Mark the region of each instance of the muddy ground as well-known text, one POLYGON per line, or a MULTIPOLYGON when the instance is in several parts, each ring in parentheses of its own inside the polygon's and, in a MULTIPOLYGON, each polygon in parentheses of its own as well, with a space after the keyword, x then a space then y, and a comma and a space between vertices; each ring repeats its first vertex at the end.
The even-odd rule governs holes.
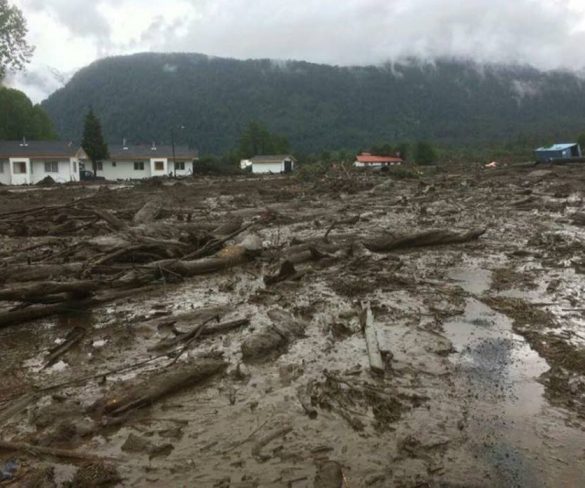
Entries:
MULTIPOLYGON (((259 237, 261 248, 233 266, 189 278, 161 272, 155 280, 113 301, 85 304, 35 320, 0 320, 0 440, 29 446, 0 450, 0 486, 289 487, 546 487, 585 486, 585 279, 584 167, 512 168, 472 171, 454 168, 420 174, 410 171, 369 174, 334 174, 313 181, 290 177, 242 178, 203 178, 153 184, 0 189, 2 290, 15 286, 15 261, 34 268, 46 263, 92 262, 94 251, 83 240, 111 235, 115 227, 60 211, 83 201, 85 207, 106 211, 126 224, 148 200, 163 202, 157 220, 149 224, 200 225, 203 234, 227 222, 255 224, 222 243, 224 255, 252 236, 259 237), (484 235, 468 242, 371 252, 363 242, 382 233, 410 233, 434 229, 465 231, 486 227, 484 235), (120 407, 129 393, 172 383, 169 375, 216 361, 218 368, 198 380, 141 403, 120 407), (372 372, 362 326, 369 303, 385 371, 372 372), (200 327, 243 320, 238 328, 199 335, 173 349, 160 346, 200 327), (311 259, 283 264, 305 242, 311 259), (54 349, 65 341, 73 344, 61 354, 54 349), (67 450, 40 453, 30 446, 67 450), (37 208, 50 208, 39 220, 37 208), (72 459, 71 450, 89 459, 72 459), (253 341, 269 337, 261 348, 253 341), (175 324, 171 318, 191 314, 175 324)), ((26 305, 10 297, 2 301, 2 312, 51 306, 52 300, 26 305)), ((143 249, 134 267, 150 261, 143 249)), ((67 281, 58 273, 51 281, 67 281)))

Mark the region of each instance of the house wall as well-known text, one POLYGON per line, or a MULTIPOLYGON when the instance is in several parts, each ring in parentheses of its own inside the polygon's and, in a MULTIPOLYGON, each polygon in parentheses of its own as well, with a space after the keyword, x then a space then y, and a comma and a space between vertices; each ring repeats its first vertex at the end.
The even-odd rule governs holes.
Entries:
MULTIPOLYGON (((102 161, 102 170, 97 170, 97 176, 102 176, 109 180, 118 180, 141 179, 148 178, 151 176, 150 169, 150 160, 141 160, 144 164, 144 170, 134 170, 134 164, 135 160, 127 161, 115 160, 115 167, 113 161, 102 161)), ((86 169, 93 171, 91 161, 86 165, 86 169)))
POLYGON ((30 159, 26 158, 9 158, 9 169, 11 177, 10 184, 15 185, 30 184, 30 159), (20 174, 14 174, 13 169, 14 171, 14 164, 19 162, 24 162, 26 165, 26 173, 20 174))
POLYGON ((253 163, 252 168, 252 173, 257 174, 273 173, 278 174, 284 171, 284 163, 253 163))
POLYGON ((7 159, 5 160, 0 160, 0 183, 6 185, 12 184, 11 183, 10 163, 7 159))
MULTIPOLYGON (((177 170, 176 173, 177 176, 188 176, 193 174, 193 161, 185 161, 185 169, 183 170, 177 170)), ((174 164, 171 159, 170 161, 169 159, 168 164, 169 172, 175 173, 174 168, 174 164)))
MULTIPOLYGON (((73 181, 76 181, 80 178, 73 180, 74 175, 72 175, 72 160, 58 160, 58 172, 49 172, 45 171, 45 160, 33 160, 31 163, 31 168, 30 181, 32 184, 36 184, 48 176, 50 176, 55 182, 62 183, 73 181)), ((46 160, 49 161, 56 161, 54 160, 46 160)))
POLYGON ((155 177, 166 176, 169 174, 168 165, 168 159, 166 158, 151 158, 150 161, 150 168, 151 176, 155 177), (156 170, 155 165, 158 161, 163 163, 163 169, 161 170, 156 170))

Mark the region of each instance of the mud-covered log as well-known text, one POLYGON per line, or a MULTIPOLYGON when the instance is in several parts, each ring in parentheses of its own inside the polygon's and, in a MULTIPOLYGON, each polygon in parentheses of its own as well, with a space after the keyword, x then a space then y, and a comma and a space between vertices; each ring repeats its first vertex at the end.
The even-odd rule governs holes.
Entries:
POLYGON ((200 383, 214 375, 224 371, 228 363, 221 359, 211 359, 205 358, 180 368, 167 371, 138 385, 131 383, 127 385, 119 385, 115 392, 109 393, 97 402, 94 407, 98 413, 108 416, 115 417, 132 410, 149 406, 159 400, 183 389, 200 383))
POLYGON ((65 282, 45 281, 11 286, 0 289, 0 300, 13 301, 24 301, 22 302, 34 301, 47 296, 64 293, 68 293, 78 297, 85 297, 104 285, 104 282, 87 280, 86 281, 74 280, 76 281, 65 282))
POLYGON ((22 265, 8 266, 0 270, 0 281, 7 281, 20 282, 50 280, 57 278, 78 276, 82 271, 84 267, 84 263, 78 262, 73 263, 55 264, 40 264, 22 265))
POLYGON ((477 239, 485 233, 486 229, 475 229, 465 232, 461 232, 445 229, 437 229, 414 233, 404 234, 390 234, 364 241, 364 244, 367 249, 373 252, 386 252, 398 249, 428 246, 463 243, 477 239))
POLYGON ((0 312, 0 328, 12 325, 48 317, 55 315, 71 313, 78 313, 86 310, 89 308, 121 298, 135 295, 153 288, 146 288, 136 288, 131 290, 113 291, 105 293, 103 295, 80 300, 74 300, 53 304, 34 306, 26 308, 4 312, 0 312))
POLYGON ((383 374, 385 369, 383 360, 379 346, 373 315, 369 302, 363 310, 361 320, 365 338, 370 366, 372 371, 379 374, 383 374))
POLYGON ((154 199, 149 201, 134 215, 133 219, 133 223, 136 225, 145 224, 153 221, 157 218, 160 213, 162 209, 162 203, 159 199, 154 199))

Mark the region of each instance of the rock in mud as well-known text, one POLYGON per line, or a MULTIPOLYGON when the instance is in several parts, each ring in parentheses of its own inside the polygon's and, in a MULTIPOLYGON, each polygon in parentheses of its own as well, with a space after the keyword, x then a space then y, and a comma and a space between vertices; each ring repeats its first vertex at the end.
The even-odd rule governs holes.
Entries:
POLYGON ((314 488, 342 488, 343 484, 343 475, 341 465, 338 463, 333 461, 329 461, 319 466, 314 483, 314 488))
POLYGON ((244 360, 251 361, 265 358, 269 355, 281 353, 286 347, 296 339, 304 335, 306 324, 296 319, 289 313, 280 309, 273 309, 268 312, 268 316, 273 322, 271 326, 252 335, 244 340, 241 347, 244 360))

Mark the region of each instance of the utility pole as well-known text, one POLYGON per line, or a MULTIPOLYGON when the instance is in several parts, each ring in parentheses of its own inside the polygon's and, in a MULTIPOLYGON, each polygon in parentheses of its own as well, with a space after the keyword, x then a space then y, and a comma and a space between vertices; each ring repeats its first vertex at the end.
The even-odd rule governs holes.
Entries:
POLYGON ((175 139, 174 132, 175 128, 173 127, 171 130, 171 134, 172 152, 173 162, 174 176, 176 179, 176 165, 175 146, 175 139))
POLYGON ((173 126, 171 129, 171 134, 172 154, 174 175, 175 179, 177 175, 176 172, 176 161, 175 140, 175 129, 178 129, 183 130, 185 127, 182 125, 178 126, 173 126))

